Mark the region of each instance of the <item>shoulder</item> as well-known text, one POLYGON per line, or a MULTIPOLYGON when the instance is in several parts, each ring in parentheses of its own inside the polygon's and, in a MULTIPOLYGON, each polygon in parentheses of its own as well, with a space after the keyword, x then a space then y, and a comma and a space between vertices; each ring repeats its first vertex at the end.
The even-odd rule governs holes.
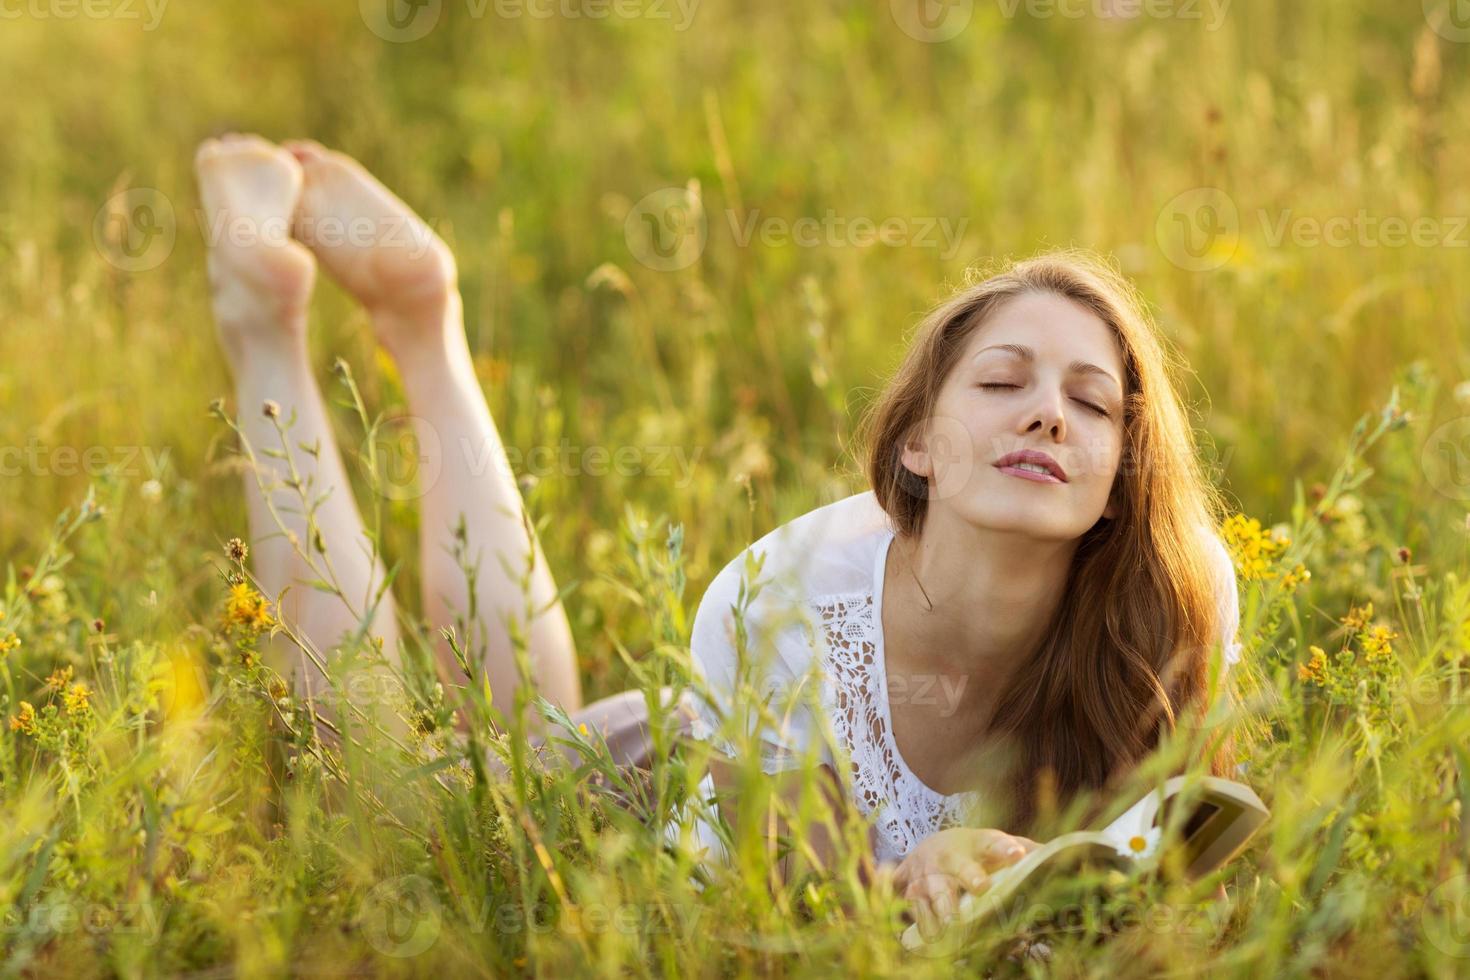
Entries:
POLYGON ((1207 528, 1204 533, 1205 547, 1211 561, 1215 576, 1215 583, 1218 597, 1223 601, 1228 598, 1232 603, 1238 601, 1237 589, 1238 585, 1237 571, 1231 554, 1220 532, 1213 528, 1207 528))
POLYGON ((1227 668, 1241 657, 1241 644, 1238 637, 1240 614, 1239 608, 1238 575, 1231 553, 1219 531, 1214 528, 1206 528, 1204 534, 1206 551, 1210 558, 1214 575, 1215 598, 1220 624, 1221 642, 1227 668))
POLYGON ((731 558, 712 579, 696 610, 693 626, 693 646, 722 646, 728 643, 734 608, 746 599, 747 617, 763 620, 771 629, 796 628, 804 619, 806 602, 818 596, 870 591, 876 554, 891 524, 870 490, 816 508, 771 530, 731 558))
POLYGON ((788 598, 809 598, 813 596, 866 590, 872 586, 873 559, 891 523, 870 490, 815 508, 771 530, 731 558, 716 575, 705 597, 735 598, 753 560, 760 563, 759 577, 763 593, 788 598))

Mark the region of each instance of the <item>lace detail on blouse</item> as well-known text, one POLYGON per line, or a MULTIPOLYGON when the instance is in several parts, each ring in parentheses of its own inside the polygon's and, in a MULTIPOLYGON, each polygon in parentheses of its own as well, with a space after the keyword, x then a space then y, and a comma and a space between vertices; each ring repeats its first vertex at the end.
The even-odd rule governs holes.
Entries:
POLYGON ((879 647, 871 593, 821 597, 814 602, 828 644, 826 706, 836 738, 851 756, 855 804, 863 814, 878 813, 875 822, 878 834, 876 857, 881 861, 897 861, 932 833, 958 823, 977 793, 940 794, 921 781, 902 760, 892 733, 886 688, 886 670, 879 647))

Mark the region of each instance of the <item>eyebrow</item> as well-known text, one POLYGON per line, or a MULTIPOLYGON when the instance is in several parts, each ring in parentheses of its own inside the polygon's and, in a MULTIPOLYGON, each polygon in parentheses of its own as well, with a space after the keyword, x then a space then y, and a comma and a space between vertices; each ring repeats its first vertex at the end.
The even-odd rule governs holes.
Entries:
MULTIPOLYGON (((987 351, 994 350, 1011 354, 1028 363, 1034 362, 1036 355, 1034 349, 1023 345, 1013 344, 1002 344, 985 347, 976 353, 975 357, 977 361, 980 355, 987 351)), ((1121 391, 1121 385, 1111 372, 1093 363, 1077 360, 1068 365, 1068 372, 1079 374, 1096 374, 1114 382, 1121 391)))

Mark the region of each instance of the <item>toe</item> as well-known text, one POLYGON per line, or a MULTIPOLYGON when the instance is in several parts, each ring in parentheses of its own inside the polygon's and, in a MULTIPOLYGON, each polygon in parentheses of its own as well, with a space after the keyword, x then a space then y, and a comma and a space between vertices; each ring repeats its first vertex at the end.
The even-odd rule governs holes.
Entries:
POLYGON ((286 141, 283 145, 303 166, 324 162, 328 157, 329 151, 318 142, 307 139, 286 141))
POLYGON ((195 162, 196 169, 209 160, 221 153, 221 145, 219 141, 211 137, 202 141, 196 149, 195 162))

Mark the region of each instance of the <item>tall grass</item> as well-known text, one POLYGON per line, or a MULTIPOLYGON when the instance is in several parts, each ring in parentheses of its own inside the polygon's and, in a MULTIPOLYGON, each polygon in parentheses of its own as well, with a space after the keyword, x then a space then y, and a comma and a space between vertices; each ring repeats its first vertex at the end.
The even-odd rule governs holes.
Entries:
MULTIPOLYGON (((410 682, 398 708, 413 727, 402 745, 349 719, 340 747, 319 743, 300 703, 259 662, 260 635, 225 621, 227 595, 249 569, 224 552, 246 529, 238 439, 209 409, 231 389, 213 338, 190 159, 197 140, 225 128, 314 137, 357 155, 433 223, 456 249, 477 368, 567 601, 590 697, 684 681, 691 612, 715 570, 767 528, 864 486, 848 443, 857 415, 894 365, 916 316, 975 265, 1053 245, 1082 244, 1118 257, 1186 362, 1203 450, 1246 519, 1233 524, 1246 652, 1234 684, 1244 775, 1274 809, 1266 834, 1224 875, 1233 900, 1222 910, 1198 887, 1136 883, 1119 894, 1142 919, 1103 942, 1098 923, 1014 921, 980 938, 966 965, 1005 970, 1017 936, 1045 939, 1055 972, 1460 975, 1468 962, 1465 659, 1470 653, 1466 360, 1469 55, 1446 8, 1365 0, 1319 5, 1237 1, 1217 24, 1181 16, 1060 17, 1035 4, 981 3, 955 38, 926 44, 899 28, 902 5, 756 0, 647 17, 513 14, 448 1, 427 36, 400 44, 370 31, 365 6, 312 1, 273 9, 169 4, 151 30, 145 8, 25 5, 0 28, 0 193, 0 556, 5 566, 0 744, 0 900, 10 905, 1 939, 9 973, 274 975, 282 971, 485 974, 947 972, 953 965, 906 958, 896 940, 900 902, 856 888, 854 852, 834 875, 770 892, 758 827, 735 828, 736 868, 711 879, 656 829, 693 793, 701 759, 658 728, 657 765, 628 808, 601 790, 623 776, 586 744, 582 769, 542 766, 480 710, 471 738, 456 741, 432 684, 410 682), (705 244, 690 264, 669 270, 627 219, 648 196, 704 218, 705 244), (905 245, 861 244, 853 220, 896 221, 905 245), (634 465, 597 467, 588 448, 632 448, 634 465), (1419 239, 1394 242, 1387 221, 1427 222, 1419 239), (815 218, 815 246, 781 234, 815 218)), ((414 501, 380 491, 404 397, 358 310, 326 284, 314 306, 312 348, 362 500, 381 510, 382 547, 410 617, 418 594, 414 501), (329 368, 341 356, 359 396, 329 368)))

